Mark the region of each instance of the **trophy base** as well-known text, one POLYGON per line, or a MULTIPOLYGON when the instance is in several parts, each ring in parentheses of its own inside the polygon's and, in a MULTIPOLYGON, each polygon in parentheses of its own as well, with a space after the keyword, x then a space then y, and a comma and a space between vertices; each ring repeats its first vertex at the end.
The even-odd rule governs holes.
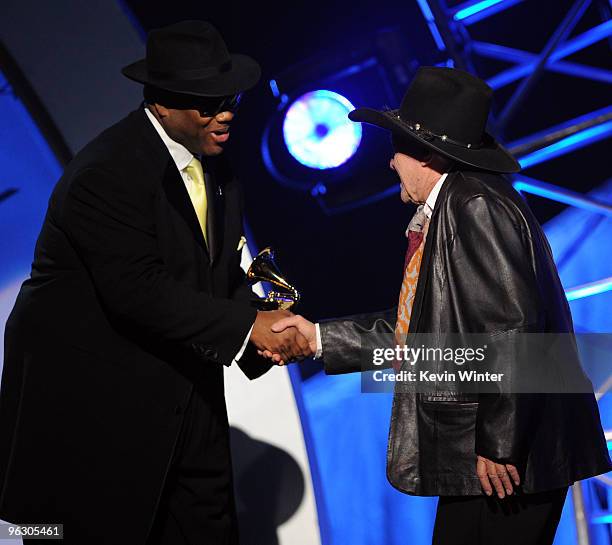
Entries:
POLYGON ((271 299, 268 298, 264 299, 251 299, 251 305, 259 310, 265 311, 276 310, 290 310, 295 303, 295 300, 289 300, 271 299))

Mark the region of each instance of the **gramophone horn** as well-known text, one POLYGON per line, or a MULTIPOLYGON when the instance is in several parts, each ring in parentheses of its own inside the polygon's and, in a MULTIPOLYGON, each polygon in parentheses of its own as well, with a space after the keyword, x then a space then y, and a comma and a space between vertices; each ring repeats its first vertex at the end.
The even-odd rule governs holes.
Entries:
POLYGON ((254 284, 259 281, 267 282, 288 292, 291 299, 296 303, 299 299, 299 293, 296 288, 289 283, 283 276, 274 260, 274 252, 270 247, 266 247, 255 257, 246 274, 247 279, 250 284, 254 284))

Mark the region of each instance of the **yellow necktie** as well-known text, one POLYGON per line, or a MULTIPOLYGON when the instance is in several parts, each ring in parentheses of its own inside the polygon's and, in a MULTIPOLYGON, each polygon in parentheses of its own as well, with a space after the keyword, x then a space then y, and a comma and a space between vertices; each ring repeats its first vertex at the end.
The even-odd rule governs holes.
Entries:
POLYGON ((207 219, 207 200, 204 176, 202 166, 198 159, 195 156, 182 171, 188 174, 191 179, 192 183, 188 185, 188 192, 192 202, 195 211, 198 218, 205 241, 207 243, 206 217, 207 219))

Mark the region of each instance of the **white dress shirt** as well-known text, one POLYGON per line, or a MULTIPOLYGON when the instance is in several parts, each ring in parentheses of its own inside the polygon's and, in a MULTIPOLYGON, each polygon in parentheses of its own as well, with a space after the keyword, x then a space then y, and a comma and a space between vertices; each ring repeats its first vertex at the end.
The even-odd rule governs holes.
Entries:
MULTIPOLYGON (((167 134, 162 126, 145 105, 145 113, 168 150, 182 178, 189 194, 191 186, 194 182, 189 175, 184 170, 195 156, 186 148, 186 147, 170 138, 167 134)), ((234 358, 233 362, 237 362, 242 356, 250 338, 253 329, 252 325, 249 331, 242 346, 234 358)))
MULTIPOLYGON (((434 209, 438 196, 443 184, 449 173, 444 173, 435 184, 425 201, 423 210, 429 220, 430 219, 434 209)), ((322 355, 322 343, 319 323, 315 323, 316 333, 317 350, 314 359, 319 359, 322 355)), ((406 230, 406 235, 408 238, 408 230, 406 230)))
POLYGON ((170 138, 167 134, 162 126, 149 109, 145 106, 145 111, 147 116, 156 130, 169 152, 188 190, 189 190, 192 182, 191 178, 184 170, 195 156, 186 148, 186 147, 170 138))
POLYGON ((444 173, 439 179, 434 186, 430 192, 428 196, 424 205, 424 211, 428 219, 430 219, 434 209, 438 196, 443 184, 447 177, 449 173, 444 173))

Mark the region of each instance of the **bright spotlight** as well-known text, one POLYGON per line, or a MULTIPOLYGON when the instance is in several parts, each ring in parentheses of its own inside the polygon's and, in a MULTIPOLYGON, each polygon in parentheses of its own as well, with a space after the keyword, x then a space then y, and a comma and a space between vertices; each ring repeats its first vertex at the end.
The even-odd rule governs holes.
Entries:
POLYGON ((348 113, 354 109, 353 105, 342 95, 328 90, 318 90, 301 95, 287 110, 283 124, 283 134, 286 145, 292 156, 302 164, 312 168, 321 169, 326 169, 340 166, 353 156, 360 143, 362 132, 361 124, 353 122, 348 119, 348 113))

